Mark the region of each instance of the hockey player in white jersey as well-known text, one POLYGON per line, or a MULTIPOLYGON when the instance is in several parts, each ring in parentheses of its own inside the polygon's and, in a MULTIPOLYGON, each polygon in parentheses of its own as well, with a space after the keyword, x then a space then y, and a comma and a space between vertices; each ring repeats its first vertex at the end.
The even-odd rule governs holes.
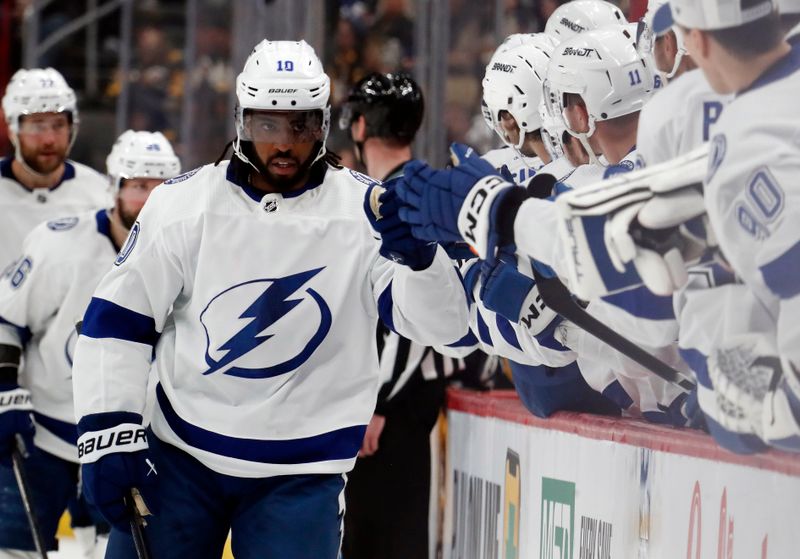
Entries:
POLYGON ((111 203, 107 182, 103 176, 88 167, 66 159, 78 133, 79 117, 75 95, 59 72, 52 68, 41 69, 19 70, 12 76, 2 100, 2 106, 9 135, 15 150, 13 157, 0 159, 0 233, 0 271, 4 270, 19 254, 23 239, 35 226, 44 221, 93 209, 107 208, 111 203))
POLYGON ((672 27, 668 1, 664 0, 650 3, 644 31, 639 35, 639 51, 654 52, 659 71, 667 72, 670 79, 668 86, 656 92, 640 114, 637 148, 638 163, 642 166, 653 165, 682 156, 710 140, 715 125, 731 97, 714 92, 686 49, 681 31, 672 27))
POLYGON ((87 310, 76 349, 73 372, 84 488, 88 497, 113 524, 107 557, 121 557, 133 554, 124 499, 135 486, 153 513, 145 527, 154 558, 219 557, 230 530, 234 555, 245 558, 337 558, 341 537, 344 474, 352 468, 375 404, 379 381, 374 331, 378 318, 398 333, 426 345, 451 343, 466 334, 466 300, 456 271, 441 248, 415 240, 391 209, 397 206, 391 184, 381 195, 375 180, 341 167, 325 147, 330 115, 330 81, 312 48, 305 41, 262 41, 253 49, 237 79, 236 137, 231 162, 201 167, 169 181, 151 196, 110 272, 101 282, 87 310), (154 370, 159 382, 151 427, 146 431, 141 422, 150 361, 155 348, 154 370))
MULTIPOLYGON (((478 253, 490 263, 515 240, 518 256, 536 259, 540 265, 555 267, 558 275, 562 258, 554 233, 557 222, 556 210, 551 201, 529 198, 526 192, 475 166, 447 171, 433 171, 420 163, 411 163, 399 193, 408 206, 401 211, 401 217, 411 222, 415 234, 422 238, 463 239, 478 248, 478 253)), ((630 30, 622 25, 583 33, 559 45, 548 71, 549 91, 566 117, 568 130, 583 141, 592 152, 598 151, 611 163, 629 171, 635 164, 637 114, 649 96, 652 88, 649 69, 638 53, 630 30)), ((570 328, 562 338, 568 347, 577 350, 581 367, 590 385, 605 393, 613 384, 618 394, 627 397, 626 407, 637 407, 652 420, 683 423, 679 408, 683 392, 630 362, 581 330, 570 328)), ((670 298, 656 301, 645 300, 650 295, 643 290, 607 302, 597 301, 592 309, 624 334, 676 364, 680 362, 677 351, 670 298)), ((505 317, 519 316, 518 312, 502 311, 505 317)), ((592 168, 602 171, 603 167, 596 164, 592 168)))
POLYGON ((540 168, 552 160, 542 137, 542 121, 539 109, 542 98, 542 85, 555 43, 550 36, 541 33, 528 36, 526 42, 510 48, 504 43, 498 48, 486 67, 483 83, 483 101, 487 109, 492 130, 499 136, 505 147, 487 152, 483 157, 498 170, 505 166, 516 184, 526 185, 540 168))
MULTIPOLYGON (((164 180, 180 173, 179 163, 168 141, 159 133, 126 131, 115 143, 107 161, 107 170, 117 199, 113 207, 60 218, 38 225, 25 239, 17 265, 0 282, 0 369, 3 376, 0 402, 10 402, 13 395, 22 396, 23 405, 16 406, 6 404, 0 409, 1 459, 7 461, 17 433, 25 437, 30 457, 24 462, 31 481, 36 513, 48 546, 54 550, 57 524, 71 497, 77 494, 79 468, 71 370, 77 336, 75 325, 81 318, 99 281, 111 267, 150 191, 164 180)), ((0 549, 34 550, 25 514, 11 468, 0 467, 1 500, 0 549)), ((95 529, 88 527, 73 530, 86 549, 93 547, 95 529)))
MULTIPOLYGON (((800 81, 798 48, 787 43, 772 1, 754 0, 720 10, 720 1, 695 2, 670 1, 672 19, 683 30, 687 47, 717 93, 737 95, 722 114, 712 141, 704 193, 705 207, 713 234, 706 237, 710 249, 718 246, 725 264, 743 281, 750 294, 768 314, 772 322, 754 321, 748 332, 719 339, 706 355, 697 355, 693 368, 714 390, 710 415, 734 436, 757 437, 772 445, 797 451, 800 439, 797 331, 792 318, 797 298, 797 233, 792 186, 800 162, 793 138, 796 131, 794 95, 800 81)), ((654 283, 668 285, 683 263, 668 256, 679 245, 651 244, 653 240, 698 215, 695 192, 685 189, 650 193, 630 220, 632 234, 605 239, 610 252, 624 247, 622 261, 651 272, 661 270, 666 279, 659 281, 656 273, 654 283)), ((576 254, 576 258, 595 258, 586 254, 576 254)), ((742 298, 730 298, 729 305, 742 298)))

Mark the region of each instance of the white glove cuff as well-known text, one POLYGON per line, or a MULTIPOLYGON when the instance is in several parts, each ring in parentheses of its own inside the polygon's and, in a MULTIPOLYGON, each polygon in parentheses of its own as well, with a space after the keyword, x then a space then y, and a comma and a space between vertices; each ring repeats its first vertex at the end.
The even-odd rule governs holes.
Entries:
POLYGON ((463 239, 476 250, 480 258, 486 259, 489 248, 489 236, 491 232, 491 208, 498 195, 507 188, 515 187, 498 176, 488 176, 477 181, 467 195, 460 209, 457 222, 458 229, 463 239))
POLYGON ((0 393, 0 413, 18 410, 27 410, 29 411, 33 409, 30 392, 26 389, 19 387, 18 388, 0 393))
POLYGON ((139 424, 125 423, 104 430, 85 433, 78 438, 78 457, 81 464, 92 463, 109 454, 123 452, 134 452, 148 449, 145 428, 139 424))

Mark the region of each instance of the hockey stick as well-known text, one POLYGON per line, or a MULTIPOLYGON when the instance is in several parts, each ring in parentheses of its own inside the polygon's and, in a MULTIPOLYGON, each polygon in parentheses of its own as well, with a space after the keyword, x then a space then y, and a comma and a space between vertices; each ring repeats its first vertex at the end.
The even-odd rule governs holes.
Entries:
POLYGON ((557 278, 545 278, 534 270, 534 275, 539 292, 543 302, 555 312, 605 343, 617 351, 649 370, 662 379, 689 392, 696 388, 695 383, 685 377, 678 371, 610 328, 591 315, 575 301, 566 286, 557 278))
POLYGON ((29 455, 21 435, 16 434, 16 446, 12 452, 12 460, 13 468, 30 528, 36 550, 40 557, 44 559, 48 557, 45 543, 38 520, 33 508, 33 501, 23 459, 29 455))
POLYGON ((150 514, 137 488, 132 488, 128 497, 126 497, 125 502, 130 518, 130 526, 136 552, 138 559, 150 559, 151 556, 148 549, 143 527, 147 524, 143 515, 150 514))

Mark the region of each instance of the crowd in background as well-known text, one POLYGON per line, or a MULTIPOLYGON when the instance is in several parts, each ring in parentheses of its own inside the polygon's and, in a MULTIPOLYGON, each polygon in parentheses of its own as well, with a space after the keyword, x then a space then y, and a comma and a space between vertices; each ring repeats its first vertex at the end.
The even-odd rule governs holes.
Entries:
MULTIPOLYGON (((187 29, 186 0, 142 0, 134 3, 130 72, 126 77, 129 88, 126 128, 141 130, 161 130, 174 143, 181 159, 191 166, 216 159, 228 139, 228 125, 235 71, 232 59, 232 3, 219 0, 204 0, 197 14, 194 61, 187 69, 185 48, 187 29), (184 114, 184 96, 191 91, 190 113, 184 114), (180 136, 189 132, 191 143, 180 136), (181 123, 189 118, 190 127, 181 123)), ((449 20, 447 66, 442 120, 447 128, 445 148, 453 141, 467 142, 482 152, 496 146, 496 137, 487 129, 480 115, 480 83, 485 66, 499 41, 511 33, 541 32, 548 17, 565 0, 506 0, 499 21, 495 4, 448 0, 449 20)), ((344 97, 355 82, 370 72, 414 71, 418 52, 415 44, 416 4, 415 0, 324 0, 324 47, 319 51, 332 81, 333 124, 344 97)), ((115 139, 115 108, 121 97, 123 81, 118 64, 122 47, 119 11, 112 11, 98 21, 98 83, 87 83, 85 29, 77 32, 40 56, 39 65, 57 67, 79 94, 84 131, 73 152, 73 158, 102 169, 105 147, 115 139)), ((0 41, 0 52, 8 52, 7 68, 0 67, 0 94, 15 70, 23 65, 23 26, 30 0, 1 0, 0 27, 11 30, 0 41)), ((39 14, 40 42, 86 12, 85 3, 49 3, 39 14)), ((348 137, 334 125, 331 131, 331 148, 343 156, 345 164, 355 164, 348 137)), ((7 154, 10 147, 6 136, 0 136, 0 150, 7 154)), ((625 11, 629 1, 618 2, 625 11)))

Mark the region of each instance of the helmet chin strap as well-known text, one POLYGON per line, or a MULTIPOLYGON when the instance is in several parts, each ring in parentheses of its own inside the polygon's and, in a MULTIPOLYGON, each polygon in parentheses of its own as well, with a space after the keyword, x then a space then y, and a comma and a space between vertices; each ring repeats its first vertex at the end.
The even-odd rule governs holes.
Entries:
MULTIPOLYGON (((241 145, 241 139, 237 136, 233 143, 233 150, 235 155, 245 163, 250 165, 256 172, 266 179, 268 175, 265 165, 256 157, 250 158, 245 154, 241 145)), ((308 165, 308 169, 312 166, 325 155, 326 151, 324 142, 317 142, 321 144, 318 149, 318 153, 311 163, 308 165)))
POLYGON ((594 133, 596 129, 594 118, 589 114, 589 130, 586 132, 577 132, 573 130, 567 125, 567 132, 572 136, 579 140, 587 153, 589 158, 589 164, 602 166, 603 167, 607 167, 598 158, 590 144, 589 139, 594 133))

